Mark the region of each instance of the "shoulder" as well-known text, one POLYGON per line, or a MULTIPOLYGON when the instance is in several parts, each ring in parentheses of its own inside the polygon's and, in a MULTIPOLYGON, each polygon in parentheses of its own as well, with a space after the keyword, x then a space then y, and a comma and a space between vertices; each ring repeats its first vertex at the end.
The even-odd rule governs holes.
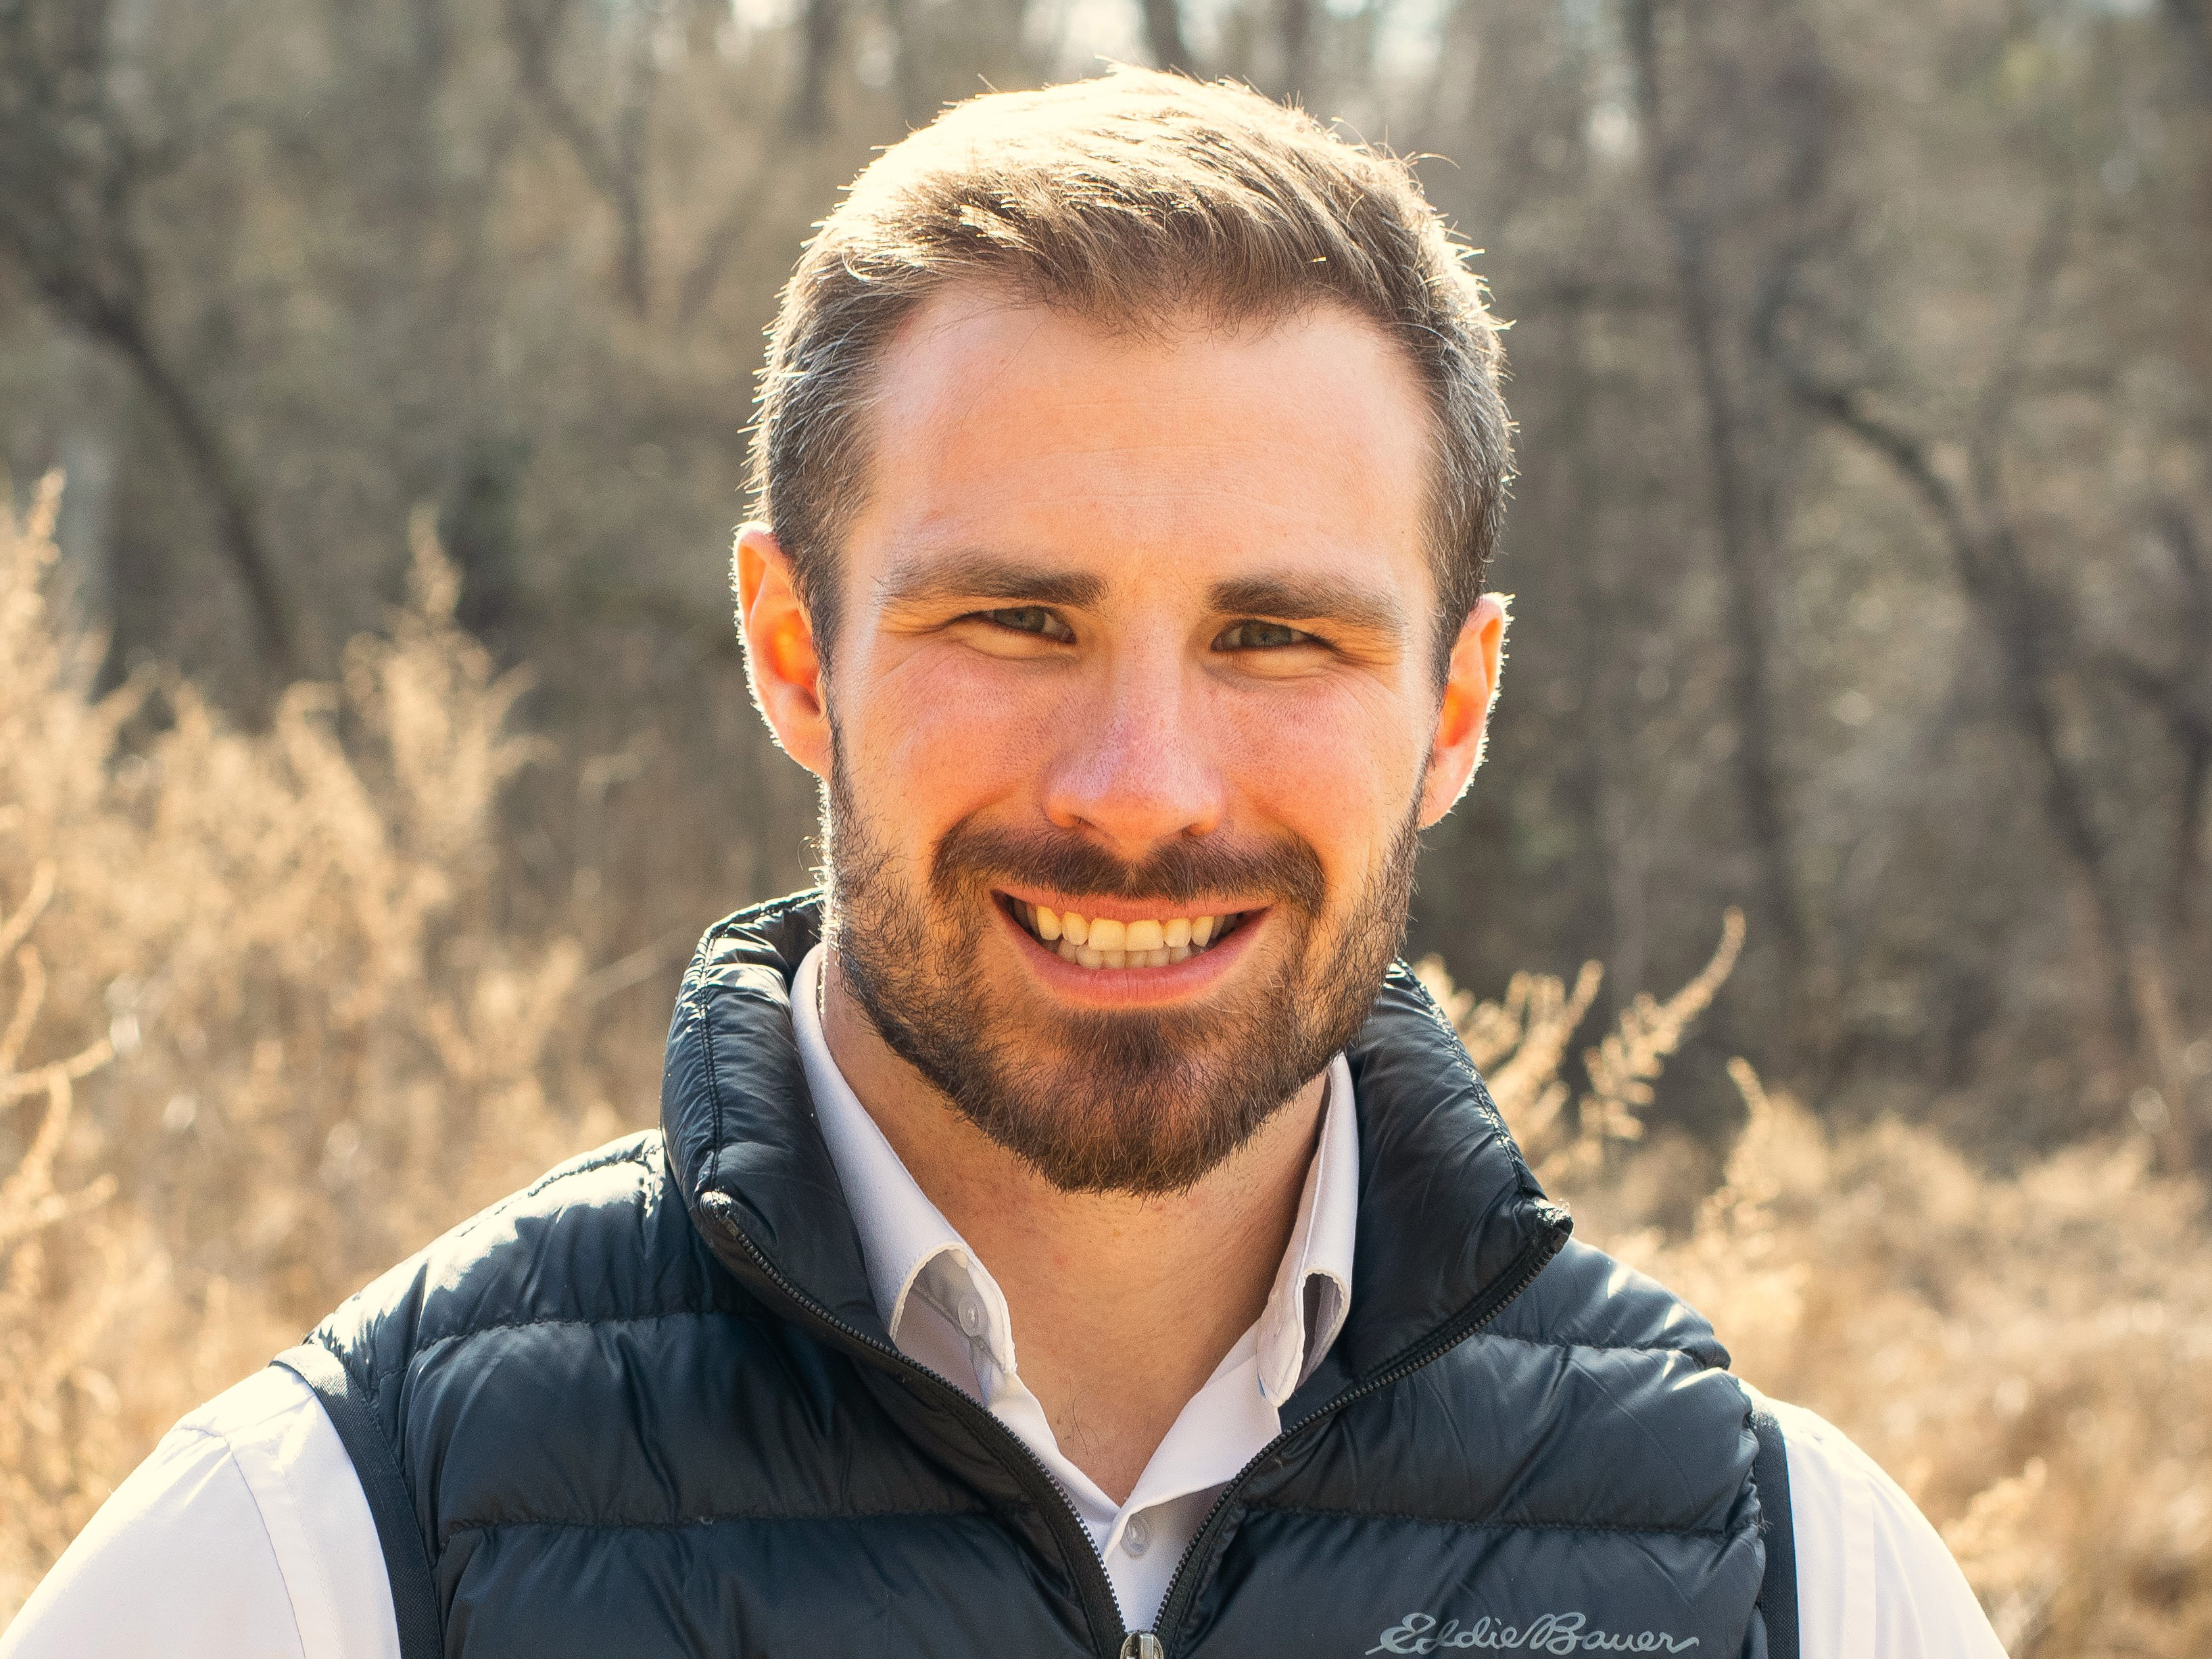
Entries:
POLYGON ((1808 1409, 1766 1398, 1747 1387, 1747 1393, 1780 1423, 1787 1453, 1792 1527, 1796 1556, 1803 1659, 2002 1659, 2002 1648, 1967 1582, 1940 1536, 1901 1487, 1865 1452, 1834 1425, 1808 1409))
POLYGON ((1565 1346, 1680 1355, 1701 1368, 1725 1368, 1729 1357, 1708 1322, 1689 1304, 1658 1282, 1588 1244, 1571 1238, 1523 1293, 1505 1309, 1491 1328, 1498 1334, 1565 1346))
POLYGON ((651 1470, 663 1441, 714 1445, 732 1423, 774 1423, 796 1386, 837 1400, 844 1373, 796 1358, 809 1339, 764 1311, 694 1226, 658 1133, 629 1137, 572 1160, 454 1229, 342 1304, 309 1338, 343 1368, 342 1390, 395 1460, 434 1558, 460 1522, 495 1512, 564 1514, 580 1489, 610 1471, 651 1470))
POLYGON ((739 1310, 747 1299, 701 1241, 670 1176, 660 1135, 654 1132, 627 1137, 571 1160, 457 1226, 352 1297, 318 1328, 313 1338, 337 1353, 356 1382, 375 1395, 379 1382, 445 1348, 497 1334, 739 1310))
POLYGON ((312 1394, 289 1374, 270 1369, 235 1386, 184 1418, 109 1498, 32 1595, 0 1644, 5 1659, 55 1659, 87 1653, 158 1652, 174 1659, 234 1659, 238 1656, 313 1654, 319 1659, 388 1659, 389 1601, 380 1548, 349 1462, 312 1394))
POLYGON ((1631 1456, 1644 1447, 1657 1455, 1650 1477, 1663 1483, 1662 1468, 1673 1468, 1705 1490, 1711 1504, 1724 1509, 1748 1475, 1756 1449, 1746 1398, 1726 1371, 1729 1356, 1701 1316, 1663 1286, 1593 1248, 1570 1240, 1527 1289, 1454 1355, 1467 1382, 1486 1397, 1527 1401, 1521 1412, 1531 1431, 1551 1424, 1563 1413, 1577 1412, 1592 1430, 1583 1444, 1592 1457, 1631 1456))
POLYGON ((1553 1526, 1600 1525, 1748 1540, 1757 1526, 1749 1486, 1757 1446, 1746 1397, 1723 1367, 1728 1358, 1706 1323, 1675 1296, 1592 1248, 1570 1242, 1498 1315, 1394 1392, 1373 1421, 1363 1417, 1346 1431, 1349 1449, 1370 1461, 1389 1443, 1455 1448, 1449 1470, 1432 1465, 1419 1484, 1443 1508, 1553 1526), (1539 1460, 1544 1479, 1528 1479, 1539 1460))

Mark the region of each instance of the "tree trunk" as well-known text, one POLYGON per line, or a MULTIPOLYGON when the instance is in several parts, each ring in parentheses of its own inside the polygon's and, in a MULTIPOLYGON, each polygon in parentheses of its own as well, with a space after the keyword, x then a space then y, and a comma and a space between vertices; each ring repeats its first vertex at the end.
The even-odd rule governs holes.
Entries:
POLYGON ((1694 204, 1665 129, 1656 4, 1650 0, 1632 0, 1625 13, 1650 188, 1668 240, 1677 311, 1694 371, 1702 417, 1702 444, 1726 597, 1725 622, 1729 644, 1729 697, 1736 738, 1730 757, 1742 823, 1753 853, 1758 911, 1771 928, 1779 962, 1786 1039, 1795 1064, 1824 1052, 1829 1045, 1814 1026, 1826 1024, 1808 994, 1812 929, 1794 878, 1797 862, 1778 760, 1771 650, 1778 617, 1772 599, 1773 539, 1756 493, 1747 419, 1731 375, 1717 276, 1710 254, 1713 228, 1694 204))
POLYGON ((797 135, 815 135, 825 130, 829 123, 828 91, 831 66, 842 36, 845 0, 807 0, 800 18, 801 58, 798 82, 787 114, 787 130, 797 135))
POLYGON ((221 549, 242 586, 263 659, 281 685, 299 678, 303 669, 298 625, 264 544, 258 521, 258 507, 245 474, 216 428, 189 391, 165 362, 135 316, 112 315, 100 320, 98 332, 121 356, 165 421, 208 495, 221 549))
POLYGON ((1180 0, 1143 0, 1143 15, 1147 44, 1157 67, 1196 75, 1198 70, 1184 38, 1180 0))

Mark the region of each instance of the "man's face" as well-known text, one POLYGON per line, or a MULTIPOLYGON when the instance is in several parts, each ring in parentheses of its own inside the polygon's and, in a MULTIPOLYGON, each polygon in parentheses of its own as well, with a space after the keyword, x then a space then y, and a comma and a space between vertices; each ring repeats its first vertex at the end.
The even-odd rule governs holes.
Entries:
POLYGON ((1267 325, 1134 338, 1064 313, 956 288, 911 317, 884 356, 872 416, 870 495, 845 544, 832 671, 809 699, 791 689, 814 656, 791 649, 758 598, 781 557, 763 531, 740 543, 740 581, 757 689, 787 746, 830 780, 830 939, 842 978, 883 1037, 978 1125, 1066 1189, 1155 1193, 1185 1187, 1236 1149, 1357 1032, 1403 931, 1419 827, 1441 815, 1467 779, 1496 665, 1498 619, 1463 637, 1440 718, 1426 525, 1431 416, 1415 375, 1379 329, 1331 304, 1267 325))

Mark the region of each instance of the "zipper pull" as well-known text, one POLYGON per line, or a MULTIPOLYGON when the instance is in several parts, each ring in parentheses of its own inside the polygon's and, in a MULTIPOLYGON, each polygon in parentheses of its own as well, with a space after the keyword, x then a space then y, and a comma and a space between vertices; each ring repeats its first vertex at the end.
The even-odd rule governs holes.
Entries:
POLYGON ((1164 1648, 1155 1634, 1149 1630, 1131 1632, 1127 1636, 1120 1651, 1120 1659, 1164 1659, 1164 1648))

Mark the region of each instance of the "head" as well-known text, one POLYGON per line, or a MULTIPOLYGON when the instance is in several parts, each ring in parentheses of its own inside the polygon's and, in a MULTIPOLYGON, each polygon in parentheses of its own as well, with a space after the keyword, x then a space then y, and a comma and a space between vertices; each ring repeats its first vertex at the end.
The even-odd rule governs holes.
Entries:
POLYGON ((1239 1147, 1355 1034, 1404 932, 1418 831, 1448 811, 1475 769, 1499 662, 1504 612, 1482 589, 1509 468, 1497 335, 1475 280, 1403 167, 1244 90, 1127 70, 1080 86, 975 99, 883 155, 823 225, 789 284, 773 336, 753 455, 763 514, 738 540, 739 614, 757 697, 785 748, 823 779, 836 972, 887 1043, 977 1125, 1066 1188, 1154 1193, 1187 1186, 1239 1147))

